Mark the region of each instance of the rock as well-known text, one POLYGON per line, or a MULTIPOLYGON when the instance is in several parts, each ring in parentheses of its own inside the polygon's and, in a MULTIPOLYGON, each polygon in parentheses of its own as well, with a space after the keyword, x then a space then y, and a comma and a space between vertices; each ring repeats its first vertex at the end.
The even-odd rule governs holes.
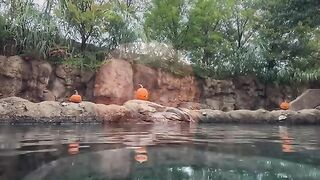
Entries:
MULTIPOLYGON (((174 115, 174 116, 178 118, 174 119, 178 121, 182 121, 189 122, 194 121, 192 117, 189 115, 187 111, 185 111, 182 109, 175 108, 171 107, 167 107, 165 110, 166 113, 170 113, 174 115)), ((167 119, 171 119, 173 118, 169 118, 169 117, 165 115, 165 116, 167 119)))
POLYGON ((248 110, 237 110, 235 111, 231 111, 227 113, 232 121, 233 122, 250 123, 266 123, 270 120, 274 119, 267 111, 261 110, 252 111, 248 110))
POLYGON ((8 58, 4 58, 2 55, 1 62, 0 73, 5 76, 12 78, 15 78, 20 79, 25 78, 24 74, 26 71, 28 66, 26 62, 20 57, 18 56, 12 56, 8 58))
MULTIPOLYGON (((298 111, 293 114, 293 113, 290 114, 290 118, 289 116, 286 121, 287 121, 288 124, 320 124, 320 111, 315 109, 304 109, 299 111, 298 111)), ((294 112, 293 110, 292 112, 294 112)))
POLYGON ((265 86, 257 80, 257 78, 250 76, 243 76, 233 79, 233 82, 235 86, 236 102, 235 107, 236 105, 236 109, 247 109, 252 110, 264 107, 264 103, 263 99, 265 95, 265 86))
POLYGON ((139 84, 141 84, 150 91, 150 101, 166 106, 177 107, 180 103, 187 102, 199 102, 200 90, 196 78, 192 76, 187 76, 182 78, 174 76, 169 73, 147 67, 143 65, 136 64, 134 67, 134 73, 133 80, 135 87, 139 84))
POLYGON ((224 80, 206 79, 202 82, 203 86, 203 90, 201 96, 202 102, 206 104, 213 109, 226 111, 235 109, 236 98, 235 93, 235 89, 234 85, 232 81, 224 80))
POLYGON ((230 121, 230 119, 228 115, 225 112, 218 110, 203 109, 203 110, 196 111, 197 114, 193 113, 193 118, 200 122, 205 123, 226 123, 230 121))
POLYGON ((57 100, 62 101, 71 96, 74 92, 76 89, 83 98, 83 100, 89 100, 93 101, 93 94, 94 84, 93 84, 95 72, 91 70, 82 69, 71 67, 67 65, 58 65, 55 70, 55 76, 52 77, 51 84, 50 83, 51 90, 55 96, 56 96, 57 100))
POLYGON ((292 110, 296 111, 304 109, 313 109, 320 105, 320 89, 309 89, 307 90, 297 98, 294 101, 290 102, 290 104, 289 109, 292 110))
POLYGON ((50 91, 48 90, 44 90, 43 92, 43 96, 42 101, 55 101, 56 99, 55 95, 50 91))
POLYGON ((58 99, 62 99, 68 96, 68 90, 63 80, 59 78, 55 78, 51 84, 52 87, 51 87, 53 95, 58 99))
POLYGON ((53 101, 46 101, 39 103, 33 103, 24 99, 15 97, 0 99, 0 122, 3 123, 101 123, 105 122, 128 123, 167 123, 172 122, 177 123, 186 122, 190 123, 194 122, 207 123, 221 123, 258 124, 320 124, 320 110, 313 109, 309 109, 298 111, 286 111, 282 110, 272 111, 268 111, 261 109, 253 111, 247 110, 240 110, 225 112, 218 110, 203 109, 199 110, 192 110, 181 108, 165 107, 158 104, 146 101, 133 100, 126 102, 124 106, 96 104, 88 102, 76 103, 61 103, 53 101))
POLYGON ((178 104, 179 109, 180 108, 184 108, 192 110, 207 109, 212 109, 212 107, 206 104, 199 103, 193 102, 182 102, 178 104))
POLYGON ((126 122, 130 121, 131 117, 131 112, 126 108, 122 106, 116 105, 109 105, 97 104, 95 107, 95 111, 98 116, 103 119, 104 122, 118 122, 116 123, 122 122, 126 122))
POLYGON ((183 111, 185 110, 171 107, 166 107, 152 102, 139 100, 133 100, 126 102, 124 105, 127 109, 131 111, 132 114, 135 114, 136 117, 140 117, 136 115, 139 114, 143 119, 144 117, 143 121, 156 122, 180 121, 190 122, 194 119, 189 115, 188 111, 183 111))
POLYGON ((95 79, 94 92, 94 96, 96 103, 107 104, 116 104, 120 105, 129 100, 133 98, 133 72, 132 67, 130 63, 124 60, 117 59, 113 59, 108 61, 102 65, 96 75, 95 79))
POLYGON ((9 97, 0 100, 0 122, 29 123, 40 123, 38 122, 48 123, 67 122, 65 123, 86 122, 92 123, 97 122, 101 122, 101 119, 96 117, 95 108, 95 104, 86 102, 80 104, 68 103, 64 106, 58 102, 50 101, 46 101, 39 103, 35 103, 25 100, 21 98, 13 97, 9 97))
POLYGON ((150 99, 153 101, 160 104, 167 106, 177 107, 179 103, 184 102, 199 102, 200 92, 197 82, 195 78, 191 76, 188 76, 181 78, 176 77, 168 73, 163 72, 159 71, 158 80, 158 85, 159 89, 154 90, 155 92, 153 96, 152 94, 153 99, 150 99))
POLYGON ((123 104, 125 105, 122 105, 128 109, 133 112, 137 112, 141 114, 146 114, 158 112, 163 112, 165 109, 165 107, 161 105, 148 101, 138 100, 130 100, 123 104))
POLYGON ((130 63, 124 60, 112 59, 102 66, 96 76, 96 80, 94 94, 97 103, 110 104, 116 104, 120 105, 133 98, 134 90, 138 88, 138 84, 141 84, 150 91, 150 101, 167 106, 177 107, 180 102, 191 102, 198 101, 200 95, 195 77, 190 76, 182 78, 176 77, 168 73, 153 69, 146 66, 137 64, 132 67, 130 63))

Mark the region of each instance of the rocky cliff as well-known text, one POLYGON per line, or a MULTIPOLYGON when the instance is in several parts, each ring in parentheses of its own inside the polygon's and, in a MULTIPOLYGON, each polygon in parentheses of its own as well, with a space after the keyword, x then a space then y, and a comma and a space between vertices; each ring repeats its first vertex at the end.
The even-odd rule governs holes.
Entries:
POLYGON ((227 111, 237 109, 260 109, 258 108, 272 109, 277 108, 280 102, 284 99, 292 100, 300 94, 306 87, 291 87, 271 85, 266 85, 260 82, 256 78, 250 77, 240 77, 228 80, 200 79, 193 76, 177 77, 161 70, 152 68, 125 60, 119 59, 115 59, 107 60, 97 72, 77 69, 63 65, 54 65, 50 64, 46 61, 15 56, 8 57, 0 56, 0 97, 5 97, 16 96, 24 98, 34 102, 48 101, 52 100, 65 101, 76 88, 85 100, 103 104, 114 104, 121 105, 125 102, 134 98, 134 92, 138 87, 138 83, 144 86, 150 91, 150 101, 166 106, 181 107, 192 109, 200 109, 207 108, 227 111))
POLYGON ((158 69, 157 70, 138 64, 131 64, 126 60, 113 59, 103 65, 97 73, 95 84, 94 93, 95 100, 97 103, 110 104, 122 104, 127 101, 134 98, 134 90, 138 88, 138 84, 141 84, 150 91, 150 101, 169 106, 177 106, 183 102, 199 102, 200 94, 200 89, 195 77, 189 76, 181 78, 175 77, 158 69))
POLYGON ((85 98, 85 100, 93 100, 93 91, 95 72, 82 70, 71 68, 65 65, 54 65, 50 64, 46 61, 36 59, 24 58, 17 56, 6 57, 4 56, 0 56, 0 84, 1 82, 0 92, 1 98, 13 96, 16 96, 24 98, 34 102, 46 101, 63 100, 70 96, 76 88, 85 98))

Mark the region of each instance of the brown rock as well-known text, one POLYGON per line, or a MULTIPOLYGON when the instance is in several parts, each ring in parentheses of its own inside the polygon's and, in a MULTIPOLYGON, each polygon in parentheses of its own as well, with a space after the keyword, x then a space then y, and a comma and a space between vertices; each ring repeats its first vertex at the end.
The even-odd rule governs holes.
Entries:
POLYGON ((195 77, 191 76, 187 76, 182 78, 174 76, 169 73, 147 67, 143 65, 135 65, 134 70, 134 74, 133 81, 136 89, 138 84, 141 84, 150 91, 150 101, 161 104, 167 106, 177 107, 180 103, 185 102, 199 102, 200 91, 198 87, 198 83, 195 77))
POLYGON ((165 107, 163 106, 152 102, 139 100, 130 100, 123 104, 125 105, 122 105, 132 112, 137 112, 143 114, 148 114, 158 112, 163 112, 165 109, 165 107))
POLYGON ((55 78, 51 84, 51 87, 53 95, 59 99, 64 98, 67 96, 67 88, 64 83, 63 79, 59 78, 55 78))
POLYGON ((51 89, 52 91, 59 101, 61 101, 70 96, 74 93, 74 90, 78 90, 79 94, 83 95, 83 100, 93 100, 93 93, 94 85, 92 82, 95 72, 90 70, 74 68, 67 65, 58 65, 55 70, 55 76, 51 78, 53 79, 51 82, 51 89))
POLYGON ((192 110, 207 109, 212 109, 212 107, 208 106, 210 105, 194 102, 182 102, 178 104, 179 109, 180 108, 184 108, 192 110))
POLYGON ((0 74, 7 76, 7 77, 20 79, 25 78, 24 76, 24 72, 25 72, 27 68, 27 64, 21 57, 17 56, 12 56, 8 58, 3 58, 2 56, 1 61, 0 74))
POLYGON ((129 110, 122 106, 116 105, 110 105, 96 104, 95 107, 95 111, 98 116, 103 119, 104 122, 125 122, 129 120, 130 119, 131 113, 129 110))
POLYGON ((320 105, 320 89, 308 89, 301 95, 289 104, 291 105, 289 106, 290 110, 292 110, 296 111, 304 109, 313 109, 320 105))
POLYGON ((133 73, 131 64, 124 60, 114 59, 108 61, 103 65, 101 67, 96 75, 95 80, 94 95, 96 103, 107 104, 116 104, 120 105, 129 100, 133 98, 133 73))
POLYGON ((249 76, 243 76, 236 78, 232 81, 235 85, 236 101, 235 107, 236 105, 236 109, 247 109, 252 110, 262 108, 264 108, 264 102, 263 98, 265 95, 265 89, 263 84, 258 81, 255 77, 249 76))
POLYGON ((44 90, 43 95, 43 99, 41 100, 46 101, 55 101, 56 99, 55 95, 50 91, 48 90, 44 90))
POLYGON ((206 79, 201 83, 203 83, 203 87, 202 96, 201 98, 203 103, 207 104, 210 108, 218 110, 222 110, 227 111, 236 109, 235 108, 236 100, 235 89, 234 85, 232 81, 224 80, 206 79))

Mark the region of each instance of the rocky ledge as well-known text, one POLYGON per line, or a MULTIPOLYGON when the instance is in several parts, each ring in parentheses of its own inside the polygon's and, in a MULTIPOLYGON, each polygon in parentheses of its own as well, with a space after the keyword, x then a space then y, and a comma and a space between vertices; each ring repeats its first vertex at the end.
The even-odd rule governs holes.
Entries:
POLYGON ((246 110, 238 110, 226 112, 215 110, 206 109, 196 110, 192 110, 181 108, 166 107, 152 102, 136 100, 132 100, 128 101, 121 106, 117 105, 110 105, 96 104, 89 102, 83 102, 78 104, 52 101, 46 101, 39 103, 34 103, 24 99, 16 97, 11 97, 0 99, 0 123, 20 124, 37 123, 156 123, 173 122, 180 123, 184 122, 193 123, 236 123, 259 124, 320 124, 320 110, 314 109, 309 109, 298 111, 288 111, 278 110, 274 111, 258 110, 254 111, 246 110))

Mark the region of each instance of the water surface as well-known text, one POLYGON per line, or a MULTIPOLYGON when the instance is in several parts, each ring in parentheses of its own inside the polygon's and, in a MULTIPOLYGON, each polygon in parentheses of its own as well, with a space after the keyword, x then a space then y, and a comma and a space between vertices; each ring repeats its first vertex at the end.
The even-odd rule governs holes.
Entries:
POLYGON ((162 124, 157 126, 151 125, 87 125, 69 126, 65 125, 53 126, 0 126, 0 180, 106 180, 110 179, 155 180, 209 180, 213 179, 238 180, 309 179, 320 180, 320 127, 314 126, 300 126, 288 127, 284 126, 250 125, 189 125, 185 124, 171 125, 162 124))

